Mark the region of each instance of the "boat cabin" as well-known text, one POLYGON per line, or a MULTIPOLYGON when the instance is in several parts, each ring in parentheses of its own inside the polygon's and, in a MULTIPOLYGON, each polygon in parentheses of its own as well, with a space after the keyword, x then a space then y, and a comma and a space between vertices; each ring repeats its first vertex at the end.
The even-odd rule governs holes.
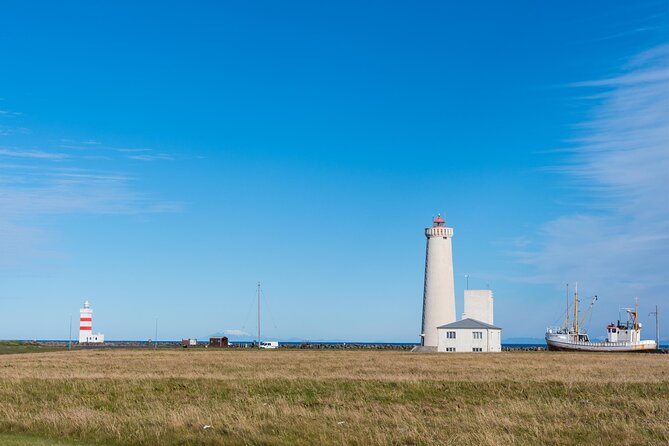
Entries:
MULTIPOLYGON (((607 326, 607 338, 608 342, 641 342, 640 330, 628 324, 624 325, 619 323, 617 324, 611 324, 607 326)), ((639 328, 641 328, 641 324, 639 324, 639 328)))

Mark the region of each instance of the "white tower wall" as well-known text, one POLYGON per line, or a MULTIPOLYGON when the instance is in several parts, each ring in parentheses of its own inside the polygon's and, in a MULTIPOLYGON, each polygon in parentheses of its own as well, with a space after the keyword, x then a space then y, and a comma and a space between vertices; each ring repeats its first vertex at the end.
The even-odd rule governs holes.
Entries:
POLYGON ((422 327, 422 345, 428 347, 438 347, 438 334, 437 327, 456 321, 454 283, 451 240, 453 235, 453 229, 445 227, 445 221, 439 216, 433 221, 433 227, 424 229, 427 240, 425 276, 422 327))
POLYGON ((488 324, 494 324, 493 319, 493 294, 491 290, 465 290, 464 295, 464 311, 461 319, 471 318, 488 324))

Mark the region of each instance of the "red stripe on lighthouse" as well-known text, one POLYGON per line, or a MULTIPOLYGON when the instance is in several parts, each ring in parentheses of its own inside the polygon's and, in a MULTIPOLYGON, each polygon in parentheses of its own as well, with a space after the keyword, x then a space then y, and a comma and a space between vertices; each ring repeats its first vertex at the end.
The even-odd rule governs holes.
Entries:
POLYGON ((88 321, 88 322, 92 321, 92 318, 81 317, 80 320, 81 322, 88 321))
POLYGON ((80 326, 80 329, 81 331, 92 330, 92 327, 88 326, 89 327, 80 326))

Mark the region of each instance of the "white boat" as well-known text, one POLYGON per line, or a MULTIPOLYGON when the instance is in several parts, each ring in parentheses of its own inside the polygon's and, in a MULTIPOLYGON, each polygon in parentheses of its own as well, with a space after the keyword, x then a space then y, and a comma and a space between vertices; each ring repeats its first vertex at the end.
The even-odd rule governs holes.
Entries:
POLYGON ((569 308, 563 326, 559 327, 550 327, 546 329, 545 339, 549 350, 558 351, 619 352, 636 352, 654 350, 658 348, 657 343, 652 340, 641 340, 641 331, 642 325, 638 319, 638 302, 633 309, 625 307, 626 321, 622 322, 618 320, 616 324, 611 323, 607 327, 607 341, 597 342, 590 341, 588 334, 582 327, 584 320, 597 299, 596 295, 593 300, 584 317, 579 321, 579 307, 578 286, 574 294, 574 315, 572 324, 569 323, 569 308))

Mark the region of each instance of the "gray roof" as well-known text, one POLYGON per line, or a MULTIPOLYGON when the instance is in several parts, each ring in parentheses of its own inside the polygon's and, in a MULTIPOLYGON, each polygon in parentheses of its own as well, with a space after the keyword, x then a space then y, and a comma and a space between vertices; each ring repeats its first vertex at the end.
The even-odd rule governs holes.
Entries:
POLYGON ((437 327, 439 329, 497 329, 501 330, 501 328, 474 319, 468 318, 451 323, 447 324, 437 327))

